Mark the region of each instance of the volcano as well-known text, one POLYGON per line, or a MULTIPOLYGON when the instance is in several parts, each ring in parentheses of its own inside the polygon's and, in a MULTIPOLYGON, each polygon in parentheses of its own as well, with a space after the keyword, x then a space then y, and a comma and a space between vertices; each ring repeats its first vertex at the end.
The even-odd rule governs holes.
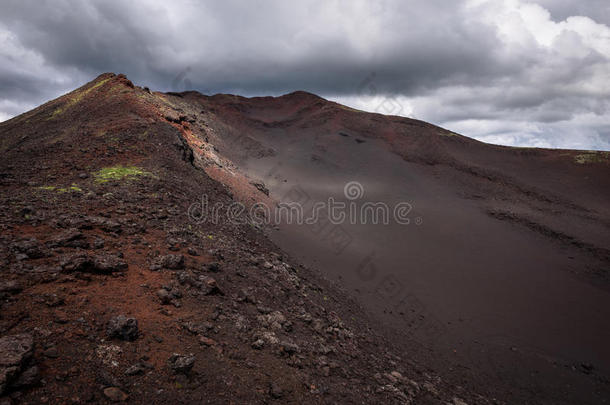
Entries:
POLYGON ((275 97, 208 96, 194 91, 162 93, 136 86, 123 75, 106 73, 76 90, 0 124, 1 237, 0 396, 10 403, 66 403, 126 401, 137 403, 349 403, 479 404, 492 403, 599 404, 610 398, 610 152, 508 147, 486 144, 419 120, 359 111, 301 91, 275 97))

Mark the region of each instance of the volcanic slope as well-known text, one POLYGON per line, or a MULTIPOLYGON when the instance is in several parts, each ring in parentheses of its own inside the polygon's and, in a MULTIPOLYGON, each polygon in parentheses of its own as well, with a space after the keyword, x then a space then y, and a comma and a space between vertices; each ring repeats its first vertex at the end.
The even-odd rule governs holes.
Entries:
POLYGON ((195 104, 198 114, 188 115, 180 106, 184 97, 153 92, 133 85, 125 76, 108 73, 68 94, 0 124, 1 239, 0 248, 0 395, 2 403, 72 403, 124 401, 135 403, 442 403, 492 403, 474 392, 449 384, 413 360, 383 335, 378 322, 344 291, 276 246, 250 217, 242 216, 232 221, 189 215, 189 208, 206 197, 210 204, 229 205, 239 199, 249 204, 269 198, 208 141, 219 136, 208 122, 215 107, 195 104))
POLYGON ((347 289, 380 325, 388 339, 403 346, 402 350, 456 384, 474 389, 485 387, 486 395, 504 398, 510 403, 599 403, 609 397, 610 353, 610 288, 610 152, 508 147, 486 144, 419 120, 357 111, 300 90, 280 97, 243 97, 223 94, 208 96, 193 92, 159 94, 170 112, 169 116, 194 146, 196 164, 231 189, 240 200, 251 204, 268 198, 276 202, 299 203, 307 210, 330 199, 359 207, 368 203, 410 207, 405 224, 392 220, 385 224, 374 224, 361 218, 336 225, 320 220, 313 224, 281 223, 269 232, 270 239, 285 251, 347 289), (348 183, 356 193, 346 196, 348 183), (262 191, 252 190, 253 183, 262 191))
POLYGON ((8 378, 10 394, 27 402, 119 399, 126 395, 133 401, 285 402, 376 403, 487 403, 478 393, 503 403, 596 404, 609 397, 610 353, 609 247, 610 235, 610 158, 606 152, 513 148, 485 144, 418 120, 360 112, 302 91, 276 97, 206 96, 196 92, 159 93, 135 86, 122 75, 104 74, 77 90, 0 125, 3 243, 2 336, 13 337, 23 332, 32 337, 36 347, 8 378), (227 207, 238 201, 250 208, 257 203, 299 202, 308 207, 331 197, 347 203, 409 203, 408 224, 317 223, 264 226, 244 213, 238 221, 202 213, 203 205, 227 207), (36 366, 45 383, 21 384, 36 366), (358 198, 347 199, 344 186, 352 181, 358 198), (129 323, 118 315, 138 320, 137 335, 129 323))

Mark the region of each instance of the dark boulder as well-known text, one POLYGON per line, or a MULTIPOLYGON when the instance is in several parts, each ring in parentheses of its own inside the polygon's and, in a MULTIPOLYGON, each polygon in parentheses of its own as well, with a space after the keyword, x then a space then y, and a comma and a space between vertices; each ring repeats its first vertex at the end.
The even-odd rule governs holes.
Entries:
POLYGON ((33 374, 37 373, 37 369, 31 370, 27 368, 28 364, 32 358, 34 349, 34 344, 33 337, 28 334, 19 334, 0 338, 0 396, 17 381, 24 371, 28 371, 22 382, 23 385, 29 381, 34 381, 33 374))
POLYGON ((110 338, 116 338, 127 341, 132 341, 137 339, 139 331, 138 330, 138 321, 134 318, 128 318, 123 315, 119 315, 109 321, 107 328, 107 333, 110 338))
POLYGON ((182 355, 174 353, 168 360, 168 364, 171 370, 177 373, 186 374, 191 371, 194 365, 195 361, 195 356, 191 354, 189 355, 182 355))

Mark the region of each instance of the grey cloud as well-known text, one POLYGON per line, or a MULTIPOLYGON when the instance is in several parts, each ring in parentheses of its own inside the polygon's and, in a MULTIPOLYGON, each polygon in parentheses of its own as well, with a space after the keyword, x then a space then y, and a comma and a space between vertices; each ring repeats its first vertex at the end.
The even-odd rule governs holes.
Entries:
POLYGON ((551 14, 554 20, 559 21, 565 20, 571 16, 588 16, 600 22, 610 25, 610 3, 606 0, 587 0, 583 1, 565 0, 535 0, 535 2, 546 8, 551 14))
MULTIPOLYGON (((371 97, 370 88, 363 92, 363 80, 373 77, 372 85, 376 94, 409 99, 418 118, 449 125, 471 119, 501 122, 518 129, 526 118, 542 125, 569 121, 587 112, 608 118, 610 90, 595 85, 604 72, 609 73, 610 56, 584 44, 582 34, 568 30, 558 37, 556 46, 544 47, 525 35, 523 41, 507 43, 502 32, 467 1, 450 2, 438 0, 423 2, 390 0, 377 2, 352 1, 328 2, 316 0, 296 3, 279 1, 247 2, 232 1, 216 2, 89 1, 62 0, 53 2, 8 0, 0 5, 0 42, 4 33, 10 33, 11 50, 1 51, 0 66, 0 100, 12 101, 11 112, 0 102, 0 116, 14 114, 15 106, 41 103, 81 84, 102 72, 111 71, 125 73, 136 83, 161 90, 184 90, 187 86, 206 93, 237 93, 245 95, 276 95, 296 90, 307 90, 329 98, 343 97, 362 98, 362 105, 371 97)), ((559 22, 573 15, 585 15, 600 23, 609 23, 607 1, 574 2, 561 0, 536 0, 559 22)), ((598 123, 594 129, 602 141, 588 146, 597 148, 610 138, 606 127, 598 123)), ((559 127, 535 134, 552 145, 559 127)), ((512 34, 519 38, 523 33, 519 29, 512 34)), ((573 125, 564 125, 566 131, 574 129, 573 125)))

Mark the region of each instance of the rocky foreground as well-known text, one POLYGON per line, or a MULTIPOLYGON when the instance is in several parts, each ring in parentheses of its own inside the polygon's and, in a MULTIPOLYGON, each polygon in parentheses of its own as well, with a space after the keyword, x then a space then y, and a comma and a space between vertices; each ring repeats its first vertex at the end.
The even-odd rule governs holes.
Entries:
POLYGON ((205 195, 213 202, 232 203, 234 193, 194 164, 193 150, 181 120, 173 123, 162 96, 134 86, 122 75, 105 74, 80 89, 0 125, 0 181, 2 189, 0 200, 0 404, 132 402, 137 403, 394 403, 441 404, 492 403, 474 393, 449 385, 409 360, 409 353, 399 353, 376 332, 375 325, 344 292, 294 261, 269 242, 263 231, 245 217, 243 223, 189 220, 188 207, 205 195))

